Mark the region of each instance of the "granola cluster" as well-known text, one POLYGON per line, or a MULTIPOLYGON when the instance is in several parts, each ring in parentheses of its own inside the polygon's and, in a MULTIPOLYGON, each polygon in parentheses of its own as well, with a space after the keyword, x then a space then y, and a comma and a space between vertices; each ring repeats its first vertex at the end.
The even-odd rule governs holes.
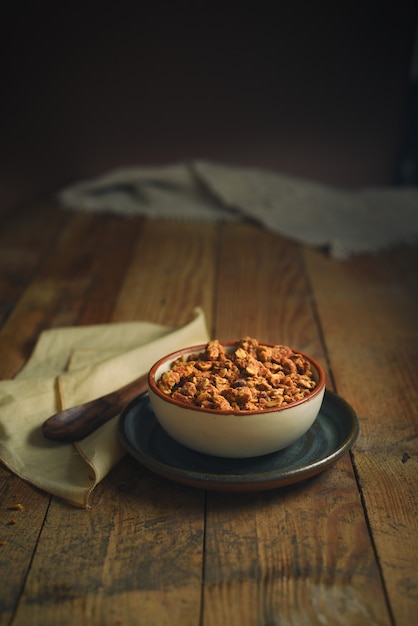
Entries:
POLYGON ((218 340, 209 341, 201 353, 180 356, 172 365, 171 369, 163 374, 157 382, 157 387, 165 394, 183 403, 204 408, 224 411, 257 410, 282 407, 304 398, 312 392, 316 385, 309 361, 300 354, 283 345, 267 346, 250 337, 245 337, 235 342, 231 351, 222 346, 218 340))

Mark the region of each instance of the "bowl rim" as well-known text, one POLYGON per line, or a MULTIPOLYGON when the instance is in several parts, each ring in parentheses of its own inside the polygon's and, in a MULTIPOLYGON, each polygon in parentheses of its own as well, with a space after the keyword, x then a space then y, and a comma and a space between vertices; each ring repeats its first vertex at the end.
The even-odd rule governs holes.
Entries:
MULTIPOLYGON (((157 396, 170 404, 182 409, 192 410, 204 414, 237 416, 256 415, 260 415, 277 412, 281 412, 308 402, 320 395, 325 389, 326 378, 325 371, 318 361, 309 355, 299 350, 291 348, 295 353, 299 354, 310 362, 311 366, 316 369, 318 376, 318 381, 314 390, 306 397, 281 407, 273 407, 256 410, 223 410, 207 408, 184 403, 165 394, 158 388, 155 379, 155 375, 158 368, 166 362, 175 360, 182 355, 196 352, 200 352, 204 350, 208 342, 191 346, 176 350, 158 359, 149 369, 147 377, 149 389, 157 396)), ((233 347, 237 341, 218 341, 223 347, 233 347)), ((260 342, 259 343, 268 347, 272 347, 279 344, 275 343, 260 342)))

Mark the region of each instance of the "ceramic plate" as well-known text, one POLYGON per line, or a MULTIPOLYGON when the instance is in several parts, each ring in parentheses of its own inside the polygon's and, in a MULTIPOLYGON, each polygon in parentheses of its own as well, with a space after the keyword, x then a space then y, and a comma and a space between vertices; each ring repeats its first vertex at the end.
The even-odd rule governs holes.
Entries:
POLYGON ((306 434, 284 450, 255 458, 237 459, 210 456, 195 452, 174 441, 160 426, 152 410, 147 392, 137 397, 124 409, 119 421, 119 435, 122 443, 130 454, 142 464, 154 472, 164 477, 187 485, 210 490, 235 492, 273 489, 304 480, 323 471, 349 450, 356 440, 359 432, 359 421, 355 412, 347 402, 332 392, 326 391, 320 413, 315 422, 306 434))

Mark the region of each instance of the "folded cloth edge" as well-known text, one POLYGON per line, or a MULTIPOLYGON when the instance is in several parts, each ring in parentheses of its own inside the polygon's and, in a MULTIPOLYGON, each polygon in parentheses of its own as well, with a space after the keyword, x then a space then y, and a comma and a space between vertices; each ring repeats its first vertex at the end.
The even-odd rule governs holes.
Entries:
POLYGON ((326 250, 333 259, 344 260, 357 255, 375 254, 400 245, 414 245, 418 240, 418 188, 386 186, 346 189, 312 180, 258 167, 231 165, 201 159, 161 166, 120 167, 94 179, 83 180, 56 193, 57 200, 66 208, 100 213, 105 212, 144 216, 175 220, 249 220, 270 231, 297 242, 326 250))
MULTIPOLYGON (((115 418, 77 444, 61 444, 45 440, 41 433, 41 425, 54 411, 53 406, 57 401, 51 397, 55 390, 55 377, 43 378, 38 393, 46 393, 46 406, 50 408, 48 413, 42 415, 42 409, 33 415, 33 407, 37 406, 36 396, 22 399, 19 392, 27 385, 31 389, 32 378, 17 379, 9 381, 0 381, 0 446, 0 459, 9 470, 27 482, 76 506, 88 508, 91 495, 97 485, 126 453, 117 439, 117 418, 115 418), (54 474, 50 474, 56 462, 65 459, 64 463, 70 465, 61 469, 60 477, 65 479, 72 466, 76 467, 78 485, 54 484, 54 474), (34 475, 27 471, 28 467, 36 470, 38 461, 44 455, 50 455, 46 470, 34 475), (19 408, 26 410, 23 416, 23 430, 19 433, 19 423, 15 416, 19 414, 19 408), (26 472, 21 456, 28 452, 28 446, 31 452, 27 459, 26 472), (105 446, 105 458, 100 458, 100 446, 105 446), (6 447, 12 443, 15 447, 15 454, 6 447)), ((206 342, 209 338, 204 313, 200 307, 195 307, 193 320, 178 328, 174 329, 161 326, 163 334, 157 341, 149 355, 149 359, 143 367, 147 369, 152 364, 151 360, 168 352, 193 344, 206 342)), ((106 370, 111 371, 111 360, 106 359, 106 370)), ((135 349, 130 351, 131 363, 135 352, 135 349)), ((115 362, 120 363, 120 354, 115 362)))

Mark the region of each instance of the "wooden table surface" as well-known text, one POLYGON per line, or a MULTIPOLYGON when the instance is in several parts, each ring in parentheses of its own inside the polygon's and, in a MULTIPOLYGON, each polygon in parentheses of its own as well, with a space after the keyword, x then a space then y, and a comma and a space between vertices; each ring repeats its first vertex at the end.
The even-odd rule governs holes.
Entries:
POLYGON ((211 335, 221 340, 250 335, 264 341, 288 344, 317 358, 327 369, 327 386, 345 398, 358 414, 362 430, 352 450, 321 474, 301 483, 269 491, 230 494, 199 490, 159 477, 127 455, 96 488, 89 509, 78 509, 27 484, 0 465, 0 625, 166 625, 174 626, 373 625, 410 626, 418 614, 418 363, 417 248, 411 247, 345 261, 331 260, 325 253, 301 246, 249 224, 207 224, 87 215, 64 211, 47 202, 4 216, 0 230, 0 379, 13 378, 28 358, 41 330, 53 327, 140 319, 179 327, 188 321, 195 306, 203 307, 211 335), (16 498, 25 508, 13 513, 17 523, 9 524, 16 498))

